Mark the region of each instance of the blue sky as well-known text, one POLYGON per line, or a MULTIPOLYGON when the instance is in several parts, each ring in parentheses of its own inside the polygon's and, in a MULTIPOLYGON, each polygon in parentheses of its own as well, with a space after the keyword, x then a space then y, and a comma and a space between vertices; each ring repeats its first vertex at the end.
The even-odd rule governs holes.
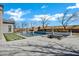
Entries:
MULTIPOLYGON (((16 22, 24 22, 28 23, 33 21, 33 22, 37 23, 35 22, 40 21, 39 17, 42 16, 53 17, 49 20, 50 22, 49 26, 60 26, 60 24, 58 20, 56 18, 58 15, 59 17, 63 15, 62 14, 64 11, 69 9, 70 10, 69 14, 71 14, 76 11, 79 11, 79 4, 77 3, 5 3, 3 4, 4 6, 4 18, 8 20, 8 19, 12 18, 15 19, 16 22)), ((74 25, 78 25, 79 24, 79 20, 78 20, 73 23, 71 24, 74 25)), ((39 25, 38 23, 37 25, 39 25)))

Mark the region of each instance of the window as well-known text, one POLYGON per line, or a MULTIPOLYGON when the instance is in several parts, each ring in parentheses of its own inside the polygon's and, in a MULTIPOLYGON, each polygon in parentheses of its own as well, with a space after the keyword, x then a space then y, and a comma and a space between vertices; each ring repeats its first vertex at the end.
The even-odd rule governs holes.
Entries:
POLYGON ((11 32, 11 25, 9 25, 8 28, 8 32, 11 32))

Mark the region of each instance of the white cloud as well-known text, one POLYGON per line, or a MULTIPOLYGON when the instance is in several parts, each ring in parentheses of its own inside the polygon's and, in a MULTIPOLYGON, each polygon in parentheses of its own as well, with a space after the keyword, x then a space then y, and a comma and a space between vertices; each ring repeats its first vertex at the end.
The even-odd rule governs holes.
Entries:
POLYGON ((49 7, 47 5, 43 5, 41 8, 43 9, 49 7))
POLYGON ((67 16, 72 16, 72 14, 67 14, 67 16))
POLYGON ((52 15, 52 19, 50 20, 59 20, 56 18, 61 17, 63 16, 63 13, 60 13, 52 15))
POLYGON ((56 14, 52 16, 56 18, 57 17, 62 17, 63 15, 63 13, 58 13, 60 14, 56 14))
MULTIPOLYGON (((48 20, 53 20, 54 21, 59 19, 57 19, 58 17, 60 18, 65 15, 62 13, 57 13, 59 14, 50 15, 46 14, 48 15, 34 15, 34 17, 30 20, 40 21, 41 20, 40 17, 46 17, 48 20), (50 19, 48 19, 48 18, 49 18, 50 19)), ((72 16, 72 14, 67 14, 66 17, 72 16)))
POLYGON ((79 3, 76 3, 75 6, 70 6, 66 8, 69 9, 79 8, 79 3))
POLYGON ((25 19, 21 16, 25 16, 23 15, 27 14, 31 12, 30 10, 24 11, 20 8, 16 9, 10 9, 9 11, 5 11, 4 14, 10 15, 10 18, 14 19, 15 21, 20 20, 18 21, 23 20, 25 19))
POLYGON ((33 15, 35 16, 31 19, 33 20, 40 21, 41 20, 40 17, 46 17, 48 20, 57 20, 57 17, 62 17, 63 15, 63 13, 60 13, 60 14, 48 15, 33 15), (49 18, 50 19, 48 19, 48 18, 49 18))
MULTIPOLYGON (((45 17, 48 18, 46 19, 51 18, 51 15, 34 15, 34 16, 32 20, 40 21, 41 19, 41 17, 45 17)), ((51 19, 49 19, 49 20, 50 20, 51 19)))

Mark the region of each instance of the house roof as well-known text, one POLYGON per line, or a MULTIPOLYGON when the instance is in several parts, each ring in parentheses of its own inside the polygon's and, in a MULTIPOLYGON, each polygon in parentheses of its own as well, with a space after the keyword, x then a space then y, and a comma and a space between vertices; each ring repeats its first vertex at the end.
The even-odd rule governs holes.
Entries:
POLYGON ((14 24, 16 22, 12 19, 4 19, 3 17, 3 23, 8 24, 14 24))
POLYGON ((14 24, 14 22, 12 21, 3 21, 3 24, 14 24))

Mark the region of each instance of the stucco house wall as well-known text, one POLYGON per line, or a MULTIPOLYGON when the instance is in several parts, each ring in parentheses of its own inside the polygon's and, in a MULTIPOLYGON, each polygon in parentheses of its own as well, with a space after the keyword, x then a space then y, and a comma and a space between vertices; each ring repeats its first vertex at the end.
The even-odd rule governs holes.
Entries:
POLYGON ((13 24, 3 24, 2 28, 2 32, 5 33, 12 33, 13 31, 13 24), (11 31, 9 31, 9 26, 11 26, 11 31))

